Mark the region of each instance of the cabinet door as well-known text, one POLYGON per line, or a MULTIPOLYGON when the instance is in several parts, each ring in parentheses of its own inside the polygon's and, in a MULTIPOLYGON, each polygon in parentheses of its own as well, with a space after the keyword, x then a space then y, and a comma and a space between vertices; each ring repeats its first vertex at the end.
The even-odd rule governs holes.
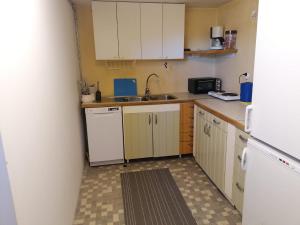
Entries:
POLYGON ((100 60, 117 59, 119 58, 118 49, 117 25, 116 6, 116 2, 109 2, 93 1, 92 4, 93 23, 94 35, 95 49, 96 59, 100 60))
POLYGON ((125 113, 123 117, 124 129, 124 137, 125 155, 125 159, 129 160, 130 159, 153 157, 152 133, 152 113, 125 113))
POLYGON ((204 112, 198 108, 198 110, 196 120, 197 120, 196 125, 196 143, 195 141, 196 147, 195 146, 196 152, 196 160, 201 167, 203 168, 206 160, 204 158, 204 152, 206 148, 207 144, 207 138, 205 132, 205 124, 206 122, 204 118, 204 112))
POLYGON ((185 5, 183 4, 163 4, 163 57, 167 59, 183 59, 184 57, 184 32, 185 10, 185 5))
POLYGON ((142 58, 145 59, 161 59, 162 57, 162 4, 158 3, 141 3, 141 36, 142 54, 142 58))
POLYGON ((140 4, 138 3, 118 2, 117 5, 118 30, 119 46, 119 55, 120 59, 141 59, 141 45, 140 30, 141 26, 140 21, 140 4))
POLYGON ((227 133, 223 130, 221 129, 217 126, 212 124, 211 139, 212 140, 210 146, 210 158, 209 162, 211 163, 211 167, 210 171, 211 177, 214 182, 218 187, 220 190, 224 192, 225 188, 225 159, 227 143, 227 133))
POLYGON ((180 154, 179 153, 179 111, 172 111, 168 112, 161 112, 153 113, 153 136, 154 156, 156 157, 176 155, 180 154))

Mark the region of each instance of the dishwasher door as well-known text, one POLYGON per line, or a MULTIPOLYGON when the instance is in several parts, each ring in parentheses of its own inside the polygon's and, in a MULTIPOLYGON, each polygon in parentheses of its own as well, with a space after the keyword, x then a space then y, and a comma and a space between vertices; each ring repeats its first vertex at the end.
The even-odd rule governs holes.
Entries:
POLYGON ((124 163, 123 143, 122 120, 122 116, 121 107, 107 107, 103 108, 87 108, 86 111, 87 133, 88 138, 89 156, 90 166, 100 165, 120 163, 124 163))

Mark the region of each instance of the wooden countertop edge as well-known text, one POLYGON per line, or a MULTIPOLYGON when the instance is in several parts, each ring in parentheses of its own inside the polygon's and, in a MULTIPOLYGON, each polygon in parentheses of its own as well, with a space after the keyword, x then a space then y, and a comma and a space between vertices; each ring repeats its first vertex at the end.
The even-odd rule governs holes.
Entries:
POLYGON ((196 101, 194 101, 194 104, 200 107, 216 116, 225 121, 233 125, 239 129, 244 131, 244 124, 223 114, 218 111, 215 110, 211 108, 206 106, 206 105, 199 102, 198 103, 199 99, 196 103, 196 101))
POLYGON ((241 130, 244 130, 244 124, 223 114, 222 113, 211 108, 200 102, 198 102, 202 100, 200 99, 178 99, 174 100, 161 100, 145 102, 146 101, 138 102, 117 102, 97 103, 81 103, 81 108, 105 107, 120 106, 131 106, 146 105, 167 104, 173 104, 178 103, 191 102, 209 112, 223 120, 231 124, 241 130))
POLYGON ((149 101, 133 102, 116 102, 98 103, 83 103, 81 104, 81 108, 86 108, 101 107, 120 106, 130 106, 147 105, 166 104, 171 104, 189 102, 195 102, 193 101, 197 99, 177 99, 173 100, 153 100, 149 101))

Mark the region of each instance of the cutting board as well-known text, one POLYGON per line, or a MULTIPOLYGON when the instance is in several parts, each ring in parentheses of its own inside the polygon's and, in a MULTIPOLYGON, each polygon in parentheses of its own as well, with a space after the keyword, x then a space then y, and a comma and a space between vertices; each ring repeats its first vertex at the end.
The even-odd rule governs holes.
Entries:
POLYGON ((114 95, 117 96, 137 96, 137 84, 136 79, 132 78, 116 78, 118 79, 114 79, 114 95))

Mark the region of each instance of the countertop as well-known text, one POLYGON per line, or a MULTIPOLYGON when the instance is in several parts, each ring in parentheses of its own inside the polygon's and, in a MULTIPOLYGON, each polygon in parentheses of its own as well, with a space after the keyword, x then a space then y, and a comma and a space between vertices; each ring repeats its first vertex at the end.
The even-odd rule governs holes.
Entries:
POLYGON ((168 93, 177 97, 177 99, 171 100, 157 100, 153 101, 131 102, 114 102, 112 98, 107 97, 103 97, 101 102, 82 103, 81 108, 95 108, 99 107, 120 106, 147 105, 152 104, 164 104, 181 103, 185 102, 192 101, 197 105, 201 107, 205 110, 209 112, 242 130, 244 130, 244 126, 245 114, 246 105, 238 101, 225 101, 214 98, 205 94, 200 94, 196 95, 185 92, 181 93, 168 93))
POLYGON ((212 99, 212 97, 207 95, 208 94, 198 94, 198 95, 187 93, 189 92, 182 92, 178 93, 168 93, 178 98, 171 100, 156 100, 136 102, 117 102, 113 101, 113 98, 107 97, 102 97, 101 102, 82 103, 80 108, 94 108, 101 107, 118 106, 122 106, 143 105, 163 104, 180 103, 188 101, 191 101, 199 99, 212 99))
POLYGON ((199 100, 194 100, 195 104, 203 108, 203 109, 228 122, 242 130, 244 130, 245 114, 246 107, 247 105, 239 101, 224 101, 217 99, 203 99, 199 100))

